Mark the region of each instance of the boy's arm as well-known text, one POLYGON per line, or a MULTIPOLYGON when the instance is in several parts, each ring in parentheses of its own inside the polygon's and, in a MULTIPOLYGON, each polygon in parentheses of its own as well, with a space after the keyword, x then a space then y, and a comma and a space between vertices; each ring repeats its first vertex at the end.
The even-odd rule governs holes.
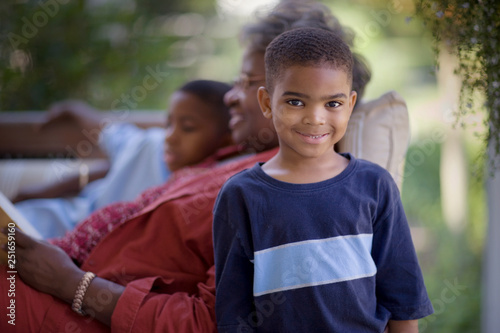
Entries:
POLYGON ((216 298, 215 310, 219 332, 233 332, 250 329, 248 318, 254 310, 253 304, 253 283, 254 267, 242 245, 243 230, 236 231, 236 226, 232 225, 231 221, 244 222, 243 209, 240 204, 236 203, 233 196, 222 190, 215 205, 214 212, 213 232, 215 256, 216 298), (242 218, 236 218, 236 214, 242 218))
POLYGON ((101 121, 104 119, 101 113, 83 101, 77 100, 65 100, 54 103, 50 106, 46 115, 46 119, 44 124, 42 124, 42 129, 52 123, 60 120, 64 118, 67 118, 77 123, 81 127, 82 132, 86 133, 86 136, 91 133, 99 133, 101 129, 101 121))
MULTIPOLYGON (((419 263, 413 244, 409 226, 396 184, 388 172, 384 172, 380 180, 380 195, 378 199, 381 204, 377 208, 377 215, 373 227, 372 257, 377 267, 376 282, 376 288, 377 304, 388 310, 393 321, 411 321, 425 317, 433 313, 433 308, 427 293, 419 263)), ((395 329, 399 326, 396 324, 395 329)))
MULTIPOLYGON (((40 185, 39 184, 22 187, 19 192, 11 201, 15 203, 21 201, 29 199, 46 198, 54 198, 75 195, 79 193, 82 189, 80 182, 82 177, 78 171, 75 172, 59 181, 56 181, 52 183, 40 185)), ((87 184, 95 180, 105 177, 110 167, 109 161, 103 160, 96 163, 93 163, 89 166, 87 184)))
POLYGON ((418 320, 404 320, 400 321, 394 320, 389 320, 388 325, 388 333, 418 333, 418 320))

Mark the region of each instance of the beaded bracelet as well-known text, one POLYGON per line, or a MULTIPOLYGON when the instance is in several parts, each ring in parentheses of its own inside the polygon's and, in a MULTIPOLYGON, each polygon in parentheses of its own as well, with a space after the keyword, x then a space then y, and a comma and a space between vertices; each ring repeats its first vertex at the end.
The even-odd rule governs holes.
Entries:
POLYGON ((87 314, 82 310, 83 300, 84 296, 89 286, 92 281, 96 276, 94 273, 90 272, 86 272, 83 276, 79 283, 77 288, 75 294, 72 304, 72 310, 82 316, 84 316, 87 314))

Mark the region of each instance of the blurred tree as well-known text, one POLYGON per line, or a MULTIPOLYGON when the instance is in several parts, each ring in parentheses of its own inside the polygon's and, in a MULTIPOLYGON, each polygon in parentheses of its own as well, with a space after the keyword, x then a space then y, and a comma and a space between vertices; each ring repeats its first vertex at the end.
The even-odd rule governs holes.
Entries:
MULTIPOLYGON (((169 25, 180 14, 192 11, 206 15, 215 13, 213 1, 199 0, 155 2, 101 0, 51 0, 39 1, 27 0, 2 2, 0 9, 0 110, 43 109, 56 100, 67 98, 81 98, 89 101, 97 107, 105 109, 116 108, 165 108, 166 96, 186 78, 179 66, 166 66, 175 50, 171 47, 175 42, 190 37, 173 32, 169 25)), ((188 18, 183 27, 196 28, 196 17, 188 18)))
POLYGON ((487 132, 484 136, 485 142, 493 145, 496 155, 500 156, 500 60, 499 56, 500 48, 499 38, 500 30, 500 2, 496 0, 481 0, 477 1, 461 0, 416 0, 416 15, 421 17, 434 36, 435 42, 435 52, 439 53, 441 48, 457 56, 459 64, 455 71, 462 78, 461 95, 460 93, 461 107, 457 114, 460 118, 475 112, 476 106, 483 107, 483 105, 478 105, 478 93, 482 96, 487 115, 486 124, 487 132))

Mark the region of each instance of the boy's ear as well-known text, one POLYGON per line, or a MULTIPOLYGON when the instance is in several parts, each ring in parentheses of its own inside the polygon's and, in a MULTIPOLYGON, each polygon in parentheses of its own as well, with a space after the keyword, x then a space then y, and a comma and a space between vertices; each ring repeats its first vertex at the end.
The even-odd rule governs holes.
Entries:
POLYGON ((266 119, 270 119, 272 118, 271 105, 271 99, 269 93, 265 87, 260 87, 258 90, 258 100, 261 110, 263 113, 264 117, 268 118, 266 119))
POLYGON ((349 97, 350 102, 350 106, 351 112, 352 114, 352 111, 356 103, 357 99, 357 92, 353 90, 352 92, 351 90, 351 93, 349 97))

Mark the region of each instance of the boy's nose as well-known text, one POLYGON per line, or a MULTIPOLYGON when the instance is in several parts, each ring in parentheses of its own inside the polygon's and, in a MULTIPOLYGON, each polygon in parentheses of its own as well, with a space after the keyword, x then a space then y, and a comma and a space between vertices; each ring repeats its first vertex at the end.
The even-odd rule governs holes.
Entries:
POLYGON ((171 128, 166 130, 165 142, 168 144, 171 144, 175 142, 177 137, 175 129, 171 128))
POLYGON ((324 110, 320 108, 310 108, 305 114, 303 121, 305 124, 312 125, 323 125, 326 123, 325 114, 325 110, 324 110))

